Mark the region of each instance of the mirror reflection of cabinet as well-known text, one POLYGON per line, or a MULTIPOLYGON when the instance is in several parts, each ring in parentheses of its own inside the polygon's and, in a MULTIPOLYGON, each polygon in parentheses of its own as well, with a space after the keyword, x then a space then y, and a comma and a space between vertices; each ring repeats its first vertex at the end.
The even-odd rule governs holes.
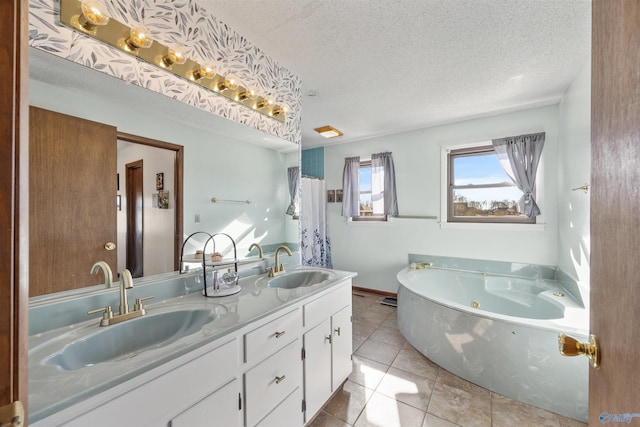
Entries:
POLYGON ((38 108, 30 107, 29 162, 30 231, 29 235, 30 259, 30 296, 40 295, 104 283, 104 276, 90 274, 91 267, 97 260, 104 260, 117 272, 117 252, 106 248, 110 242, 116 242, 116 180, 114 174, 116 167, 116 149, 117 131, 114 127, 38 108))

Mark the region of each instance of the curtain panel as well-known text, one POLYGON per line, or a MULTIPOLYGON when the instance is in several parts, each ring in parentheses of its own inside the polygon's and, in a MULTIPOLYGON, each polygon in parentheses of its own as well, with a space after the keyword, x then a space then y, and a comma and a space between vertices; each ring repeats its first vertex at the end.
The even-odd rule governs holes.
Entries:
POLYGON ((545 139, 545 132, 537 133, 497 139, 491 140, 503 168, 517 186, 524 193, 519 202, 520 211, 530 218, 538 216, 541 212, 532 194, 534 188, 537 170, 544 145, 545 139))
POLYGON ((299 190, 300 182, 300 170, 298 166, 288 167, 288 185, 290 196, 290 204, 287 209, 286 214, 292 216, 295 214, 296 208, 295 204, 297 199, 299 190))
POLYGON ((359 216, 359 179, 360 157, 353 157, 345 158, 345 163, 343 171, 343 187, 342 216, 347 217, 355 217, 359 216))
POLYGON ((372 155, 372 193, 373 213, 391 216, 397 216, 398 212, 397 193, 396 188, 395 169, 391 151, 390 152, 377 153, 372 155))

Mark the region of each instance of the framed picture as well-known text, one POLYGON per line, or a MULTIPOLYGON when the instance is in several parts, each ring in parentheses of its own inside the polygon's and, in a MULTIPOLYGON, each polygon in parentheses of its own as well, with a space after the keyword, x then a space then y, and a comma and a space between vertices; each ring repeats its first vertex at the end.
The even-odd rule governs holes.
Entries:
POLYGON ((334 203, 335 201, 335 190, 327 190, 327 202, 330 203, 334 203))
POLYGON ((169 207, 169 191, 159 191, 158 194, 158 208, 163 209, 168 209, 169 207))
POLYGON ((164 173, 157 173, 156 176, 156 189, 159 190, 163 190, 164 188, 164 173))
POLYGON ((117 210, 120 211, 121 211, 121 195, 117 195, 116 198, 116 202, 117 210))
POLYGON ((336 194, 335 201, 339 203, 342 203, 343 199, 343 190, 341 189, 337 189, 335 190, 336 194))

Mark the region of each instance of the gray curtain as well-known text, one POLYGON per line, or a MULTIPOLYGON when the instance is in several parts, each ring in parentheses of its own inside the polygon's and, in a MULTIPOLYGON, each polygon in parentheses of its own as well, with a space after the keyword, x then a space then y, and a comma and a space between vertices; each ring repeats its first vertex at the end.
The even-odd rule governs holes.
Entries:
POLYGON ((540 210, 531 193, 534 187, 537 170, 545 140, 545 132, 540 133, 523 135, 492 140, 493 145, 503 168, 520 190, 524 193, 519 201, 520 211, 525 214, 528 218, 533 218, 541 214, 540 210))
POLYGON ((296 205, 295 207, 295 202, 297 198, 300 184, 299 175, 300 177, 299 167, 296 166, 288 168, 288 184, 290 196, 290 204, 285 214, 293 216, 295 213, 296 205))
POLYGON ((395 173, 394 164, 391 151, 390 152, 378 153, 372 155, 372 194, 374 209, 374 214, 382 214, 392 216, 398 216, 398 210, 395 173), (377 203, 376 199, 380 199, 384 206, 378 207, 381 203, 377 203), (381 198, 377 197, 381 194, 381 198))
POLYGON ((349 217, 355 217, 359 216, 359 177, 360 157, 353 157, 345 158, 345 163, 343 171, 343 191, 342 212, 342 216, 349 217))

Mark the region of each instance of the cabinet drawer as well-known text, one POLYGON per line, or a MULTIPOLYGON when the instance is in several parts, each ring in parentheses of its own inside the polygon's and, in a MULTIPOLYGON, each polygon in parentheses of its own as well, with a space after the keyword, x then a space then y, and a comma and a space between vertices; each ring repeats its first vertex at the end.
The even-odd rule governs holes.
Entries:
POLYGON ((269 414, 256 425, 256 427, 272 427, 295 426, 300 426, 304 425, 302 407, 302 389, 300 386, 292 393, 269 414))
POLYGON ((328 294, 308 303, 303 306, 304 314, 304 328, 312 327, 326 319, 332 314, 344 307, 351 304, 352 290, 350 285, 352 281, 348 280, 337 289, 328 294))
POLYGON ((261 360, 275 352, 296 338, 301 334, 302 322, 300 309, 296 309, 248 333, 244 335, 245 355, 245 362, 250 365, 261 360))
POLYGON ((276 353, 245 373, 246 419, 247 425, 251 426, 264 417, 289 395, 296 388, 302 386, 302 371, 301 348, 300 340, 297 339, 276 353))

